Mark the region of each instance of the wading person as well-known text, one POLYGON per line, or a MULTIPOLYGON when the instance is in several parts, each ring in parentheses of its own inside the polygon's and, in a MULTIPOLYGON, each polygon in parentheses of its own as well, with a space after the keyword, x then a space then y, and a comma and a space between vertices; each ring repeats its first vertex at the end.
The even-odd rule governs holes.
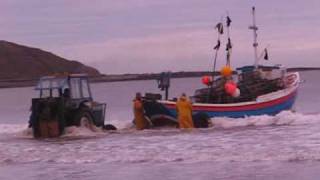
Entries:
POLYGON ((176 108, 178 116, 179 126, 181 128, 193 128, 194 126, 192 119, 192 107, 191 103, 186 96, 186 95, 184 92, 179 99, 176 104, 176 108))
POLYGON ((144 115, 144 109, 141 95, 140 93, 136 93, 136 97, 135 97, 133 105, 134 115, 134 119, 135 125, 137 130, 142 130, 147 128, 148 127, 148 123, 144 115))

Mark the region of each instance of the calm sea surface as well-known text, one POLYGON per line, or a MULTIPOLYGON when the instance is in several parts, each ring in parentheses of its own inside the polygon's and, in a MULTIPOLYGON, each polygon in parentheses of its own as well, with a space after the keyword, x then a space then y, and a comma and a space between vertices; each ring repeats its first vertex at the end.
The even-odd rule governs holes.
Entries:
MULTIPOLYGON (((147 130, 139 132, 127 128, 132 120, 132 112, 131 105, 135 92, 159 92, 155 81, 143 81, 104 83, 95 84, 91 86, 94 98, 98 101, 107 103, 107 110, 106 123, 112 123, 121 129, 115 133, 92 132, 84 128, 69 128, 66 134, 62 138, 45 140, 33 140, 27 127, 31 98, 38 95, 32 88, 22 88, 0 89, 0 179, 49 180, 74 179, 131 179, 135 180, 148 179, 160 180, 167 179, 279 179, 291 180, 310 179, 319 179, 320 175, 320 96, 319 71, 301 72, 302 79, 306 81, 301 86, 295 108, 296 112, 283 112, 276 116, 262 116, 239 119, 231 119, 225 118, 213 119, 214 127, 207 129, 200 129, 188 132, 175 129, 147 130)), ((201 85, 200 78, 187 78, 183 79, 173 79, 170 94, 171 98, 184 92, 191 96, 194 90, 201 85)))

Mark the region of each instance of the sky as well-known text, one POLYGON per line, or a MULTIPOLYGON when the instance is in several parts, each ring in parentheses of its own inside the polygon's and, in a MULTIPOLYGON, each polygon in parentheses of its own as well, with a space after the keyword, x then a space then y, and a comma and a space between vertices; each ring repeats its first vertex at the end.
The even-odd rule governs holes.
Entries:
MULTIPOLYGON (((236 67, 253 63, 252 32, 247 28, 252 22, 251 7, 255 6, 258 29, 259 54, 268 46, 270 61, 261 61, 262 64, 281 64, 288 67, 303 66, 320 67, 320 10, 320 0, 178 0, 50 0, 0 0, 0 39, 38 48, 48 51, 70 60, 76 60, 96 68, 102 73, 107 74, 138 73, 145 73, 167 71, 206 71, 212 69, 214 53, 213 49, 217 39, 217 33, 214 27, 228 13, 232 20, 230 32, 233 48, 231 59, 232 66, 236 67)), ((218 54, 218 68, 225 64, 225 51, 222 47, 218 54)), ((222 41, 224 47, 227 36, 223 35, 222 41)))

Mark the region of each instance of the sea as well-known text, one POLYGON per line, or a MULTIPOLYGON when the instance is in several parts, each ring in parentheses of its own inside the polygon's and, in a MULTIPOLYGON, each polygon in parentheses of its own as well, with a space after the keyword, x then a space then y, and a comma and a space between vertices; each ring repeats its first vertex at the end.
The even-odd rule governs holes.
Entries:
MULTIPOLYGON (((156 80, 140 81, 97 83, 91 85, 93 96, 96 101, 108 103, 105 122, 116 126, 119 130, 112 132, 92 131, 83 127, 70 127, 62 137, 53 139, 33 139, 30 129, 26 128, 30 114, 31 98, 39 96, 33 87, 0 89, 0 180, 106 180, 122 180, 126 179, 135 180, 151 180, 177 179, 206 180, 219 179, 224 180, 231 179, 240 180, 267 179, 296 180, 320 180, 320 86, 319 81, 320 71, 304 71, 300 73, 302 78, 298 95, 293 111, 286 111, 274 116, 267 115, 237 119, 225 118, 212 118, 213 127, 206 129, 196 129, 188 131, 176 129, 162 129, 137 131, 131 128, 133 116, 132 111, 132 101, 136 92, 155 92, 162 93, 157 87, 156 80)), ((172 79, 170 90, 170 97, 175 97, 183 93, 191 96, 196 88, 203 87, 200 78, 183 78, 179 79, 172 79)))

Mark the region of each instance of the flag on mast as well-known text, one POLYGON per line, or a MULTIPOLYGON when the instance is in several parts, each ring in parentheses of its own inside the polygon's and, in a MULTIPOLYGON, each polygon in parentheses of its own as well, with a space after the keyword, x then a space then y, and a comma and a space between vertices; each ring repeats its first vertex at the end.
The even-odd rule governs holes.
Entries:
POLYGON ((226 46, 226 50, 228 51, 232 49, 232 45, 231 40, 232 39, 228 38, 228 42, 226 46))
POLYGON ((214 48, 214 50, 218 50, 219 49, 221 44, 220 39, 219 41, 218 39, 217 44, 214 48))
POLYGON ((215 27, 221 35, 222 33, 223 35, 223 25, 220 21, 220 23, 218 23, 215 27))
POLYGON ((268 60, 269 58, 267 48, 265 48, 264 51, 264 60, 268 60))
POLYGON ((227 61, 226 65, 230 66, 230 60, 232 47, 231 40, 232 39, 228 38, 228 42, 226 46, 227 56, 227 61))
POLYGON ((227 19, 226 22, 227 27, 229 27, 230 26, 232 21, 228 15, 226 18, 227 19))

